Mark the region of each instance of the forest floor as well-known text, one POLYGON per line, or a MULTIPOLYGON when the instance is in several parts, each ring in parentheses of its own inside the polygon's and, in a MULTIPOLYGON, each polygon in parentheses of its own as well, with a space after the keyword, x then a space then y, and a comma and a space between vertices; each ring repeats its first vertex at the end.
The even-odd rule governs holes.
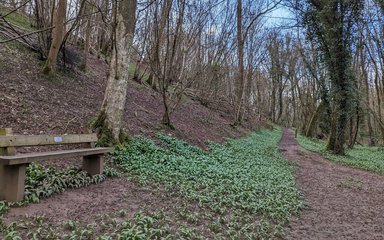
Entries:
MULTIPOLYGON (((198 239, 262 239, 281 238, 285 234, 281 231, 290 216, 297 214, 301 206, 300 194, 295 185, 294 166, 281 156, 278 150, 278 143, 281 137, 281 128, 270 130, 264 129, 251 134, 246 138, 230 140, 224 144, 212 144, 209 151, 204 151, 197 147, 167 135, 158 136, 156 143, 148 138, 136 138, 128 145, 114 154, 114 162, 121 172, 121 176, 107 179, 103 182, 78 189, 68 189, 49 198, 43 199, 38 203, 4 209, 0 209, 0 238, 15 239, 17 235, 23 239, 198 239)), ((45 185, 52 184, 48 178, 45 185)))
POLYGON ((378 174, 341 165, 330 161, 326 159, 319 154, 306 150, 299 146, 297 142, 294 138, 294 134, 291 130, 285 129, 280 144, 280 148, 284 157, 294 162, 297 166, 297 183, 304 199, 304 209, 299 217, 292 219, 287 230, 287 239, 383 239, 384 235, 384 207, 383 203, 384 191, 384 176, 378 174))
MULTIPOLYGON (((156 224, 150 228, 164 224, 170 224, 172 230, 166 230, 173 232, 180 228, 176 222, 195 229, 192 234, 214 234, 208 235, 210 239, 216 239, 214 233, 228 227, 231 222, 223 223, 219 227, 212 225, 211 218, 216 219, 220 214, 210 212, 209 208, 201 206, 194 201, 187 200, 180 192, 164 188, 164 184, 156 185, 156 176, 160 176, 157 172, 161 172, 165 175, 170 174, 171 179, 188 169, 187 164, 189 160, 182 158, 185 163, 181 165, 173 165, 170 172, 155 169, 163 169, 163 161, 151 160, 158 149, 144 153, 139 148, 137 157, 146 159, 156 166, 150 171, 148 166, 141 166, 142 170, 137 171, 128 170, 123 177, 108 179, 104 182, 79 189, 69 190, 53 196, 38 203, 19 208, 11 208, 4 218, 6 225, 11 226, 14 221, 19 222, 19 232, 25 229, 36 231, 43 226, 51 231, 65 231, 61 234, 76 234, 72 228, 77 228, 82 231, 87 224, 100 221, 107 229, 123 219, 133 219, 136 215, 144 210, 144 214, 156 212, 160 212, 169 216, 169 221, 155 219, 156 224), (149 175, 150 184, 141 184, 140 177, 146 179, 149 175), (209 218, 205 215, 208 211, 212 214, 209 218), (74 227, 66 226, 69 224, 78 225, 74 227), (68 222, 69 218, 77 221, 68 222), (181 213, 189 213, 182 217, 181 213)), ((297 186, 302 196, 303 206, 299 214, 289 213, 292 217, 283 234, 273 235, 269 232, 263 234, 273 239, 383 239, 384 233, 384 208, 382 201, 384 194, 384 176, 382 175, 341 165, 328 160, 319 154, 303 149, 297 142, 291 130, 285 129, 281 138, 279 146, 282 156, 289 160, 295 167, 297 186)), ((207 172, 197 170, 186 174, 192 179, 186 178, 176 184, 182 186, 185 181, 202 178, 207 172)), ((256 166, 256 176, 266 173, 257 183, 268 182, 268 176, 273 176, 259 166, 265 166, 260 163, 256 166)), ((263 145, 262 141, 271 137, 268 132, 267 136, 262 134, 253 142, 249 142, 256 149, 263 145)), ((253 154, 254 160, 266 158, 270 166, 275 156, 253 154)), ((235 150, 236 154, 244 152, 252 147, 240 141, 238 145, 243 151, 235 150)), ((192 154, 190 146, 182 146, 185 156, 197 157, 192 154)), ((268 153, 273 144, 265 147, 262 153, 268 153)), ((175 144, 178 154, 174 155, 178 159, 181 145, 175 144)), ((238 160, 236 164, 246 171, 245 167, 238 160)), ((133 165, 131 169, 140 169, 139 165, 133 165)), ((199 186, 196 193, 203 196, 199 186)), ((245 182, 254 181, 247 176, 245 182)), ((135 159, 135 153, 130 153, 131 158, 135 159)), ((245 163, 250 161, 247 154, 245 163)), ((228 239, 222 234, 220 239, 228 239)), ((235 207, 231 207, 232 211, 237 211, 235 207)), ((255 221, 254 218, 246 221, 255 221)), ((274 207, 270 211, 276 211, 274 207)), ((196 239, 191 237, 185 239, 196 239)))

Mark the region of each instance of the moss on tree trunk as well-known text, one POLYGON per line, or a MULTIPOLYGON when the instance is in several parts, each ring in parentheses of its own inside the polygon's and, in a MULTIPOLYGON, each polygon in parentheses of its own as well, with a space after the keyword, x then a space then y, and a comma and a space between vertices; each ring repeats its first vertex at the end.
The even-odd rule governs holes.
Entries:
POLYGON ((98 115, 94 121, 91 124, 92 129, 97 133, 99 139, 97 145, 99 146, 110 147, 115 145, 122 144, 126 143, 129 139, 129 137, 128 133, 121 129, 120 128, 118 139, 114 136, 112 127, 110 127, 107 121, 107 115, 105 111, 100 111, 98 115))

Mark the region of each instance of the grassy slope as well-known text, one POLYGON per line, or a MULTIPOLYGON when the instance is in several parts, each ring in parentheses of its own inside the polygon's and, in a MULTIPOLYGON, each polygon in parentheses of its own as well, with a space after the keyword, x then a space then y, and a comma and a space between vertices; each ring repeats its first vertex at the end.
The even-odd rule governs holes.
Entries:
POLYGON ((299 143, 304 147, 309 150, 321 153, 325 157, 331 160, 350 166, 356 167, 362 169, 379 173, 384 173, 384 152, 383 148, 362 146, 357 146, 353 149, 347 150, 346 156, 340 156, 324 151, 325 142, 317 140, 309 139, 299 135, 298 139, 299 143))
MULTIPOLYGON (((19 27, 25 30, 31 31, 36 29, 31 26, 30 21, 27 17, 22 14, 18 12, 14 12, 10 14, 5 18, 10 24, 11 24, 19 27)), ((13 10, 11 9, 0 5, 0 14, 3 15, 7 14, 13 10)))

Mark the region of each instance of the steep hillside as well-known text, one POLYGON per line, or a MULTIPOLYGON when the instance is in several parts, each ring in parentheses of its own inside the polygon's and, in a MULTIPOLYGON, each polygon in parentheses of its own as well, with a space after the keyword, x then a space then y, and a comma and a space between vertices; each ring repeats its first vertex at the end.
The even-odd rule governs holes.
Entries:
MULTIPOLYGON (((84 131, 89 127, 89 123, 96 115, 102 102, 105 89, 108 71, 108 64, 91 55, 89 62, 89 71, 85 73, 75 68, 78 54, 75 49, 69 47, 70 64, 65 68, 61 68, 59 75, 55 78, 51 79, 41 73, 42 63, 35 54, 27 49, 16 44, 1 44, 0 49, 0 127, 12 127, 17 134, 79 133, 84 131)), ((176 129, 172 131, 163 129, 160 123, 163 109, 159 93, 145 86, 132 81, 129 85, 127 98, 126 113, 124 117, 124 128, 132 135, 142 134, 149 136, 159 131, 166 131, 176 136, 201 146, 208 140, 220 141, 226 138, 240 137, 248 132, 245 128, 235 128, 230 125, 232 121, 227 113, 212 110, 185 96, 182 103, 171 118, 176 129)))

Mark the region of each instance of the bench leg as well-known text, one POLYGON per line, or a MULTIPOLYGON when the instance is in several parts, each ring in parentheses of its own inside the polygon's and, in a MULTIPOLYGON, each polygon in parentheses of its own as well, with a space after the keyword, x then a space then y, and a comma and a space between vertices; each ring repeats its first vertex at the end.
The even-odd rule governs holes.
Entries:
POLYGON ((83 162, 82 169, 90 174, 91 176, 104 173, 103 172, 104 165, 103 156, 103 155, 91 155, 87 156, 84 156, 83 158, 83 162))
POLYGON ((0 199, 5 200, 9 202, 14 202, 21 201, 24 196, 25 184, 26 170, 27 164, 23 164, 19 165, 0 165, 0 181, 1 179, 0 188, 0 199))
POLYGON ((5 165, 1 164, 0 165, 0 201, 5 200, 5 178, 4 173, 5 165))

